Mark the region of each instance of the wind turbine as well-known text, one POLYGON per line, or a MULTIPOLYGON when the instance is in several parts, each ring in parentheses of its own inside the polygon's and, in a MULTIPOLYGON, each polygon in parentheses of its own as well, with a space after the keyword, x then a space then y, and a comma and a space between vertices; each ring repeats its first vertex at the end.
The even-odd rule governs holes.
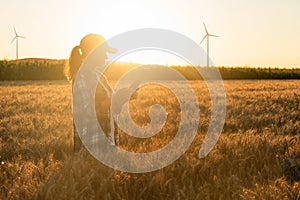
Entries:
POLYGON ((209 67, 209 39, 210 35, 212 37, 219 37, 221 36, 215 35, 208 33, 208 31, 204 22, 203 23, 204 27, 206 32, 206 34, 202 40, 201 40, 200 44, 205 40, 203 39, 207 38, 207 67, 209 67))
POLYGON ((16 59, 18 59, 18 38, 26 38, 24 36, 18 35, 17 31, 16 31, 15 27, 13 27, 15 35, 15 36, 11 42, 12 44, 16 39, 16 59))

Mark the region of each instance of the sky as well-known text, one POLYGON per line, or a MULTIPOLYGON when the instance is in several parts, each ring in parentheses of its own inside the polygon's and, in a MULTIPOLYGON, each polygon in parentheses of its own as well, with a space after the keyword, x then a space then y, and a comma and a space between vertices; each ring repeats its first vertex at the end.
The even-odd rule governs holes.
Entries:
MULTIPOLYGON (((210 39, 210 56, 216 65, 229 66, 294 67, 300 67, 300 0, 294 0, 246 0, 133 0, 47 0, 43 1, 37 0, 1 0, 0 17, 1 22, 0 41, 0 59, 14 59, 16 44, 11 42, 14 37, 13 27, 17 29, 18 34, 27 37, 19 40, 19 58, 44 58, 63 59, 68 58, 71 49, 78 44, 83 36, 89 33, 99 33, 108 39, 123 32, 141 28, 159 28, 172 30, 184 35, 199 44, 205 34, 204 21, 210 33, 218 35, 221 37, 210 39)), ((145 63, 172 64, 183 64, 181 59, 168 53, 140 51, 124 57, 119 60, 145 63)), ((206 40, 200 46, 206 51, 206 40)))

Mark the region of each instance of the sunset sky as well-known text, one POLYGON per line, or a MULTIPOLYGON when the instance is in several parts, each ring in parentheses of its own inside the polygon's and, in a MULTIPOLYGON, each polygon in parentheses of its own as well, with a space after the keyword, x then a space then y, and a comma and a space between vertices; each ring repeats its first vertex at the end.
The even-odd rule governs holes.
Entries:
MULTIPOLYGON (((202 23, 205 22, 209 31, 213 34, 220 35, 220 38, 210 38, 210 55, 216 65, 235 66, 243 66, 300 67, 300 0, 294 0, 251 0, 175 0, 109 0, 104 1, 96 0, 53 0, 49 1, 29 0, 25 1, 15 0, 1 0, 1 8, 0 17, 1 21, 0 42, 0 59, 15 59, 15 43, 10 43, 14 36, 13 25, 19 34, 25 36, 25 39, 19 39, 19 58, 33 57, 44 58, 67 58, 72 47, 78 44, 81 38, 88 33, 101 33, 106 39, 130 30, 140 28, 160 28, 169 29, 180 33, 199 43, 206 33, 202 23)), ((180 61, 173 56, 158 52, 151 54, 145 51, 132 54, 122 60, 135 62, 167 64, 175 64, 180 61)), ((200 45, 206 50, 206 42, 200 45)))

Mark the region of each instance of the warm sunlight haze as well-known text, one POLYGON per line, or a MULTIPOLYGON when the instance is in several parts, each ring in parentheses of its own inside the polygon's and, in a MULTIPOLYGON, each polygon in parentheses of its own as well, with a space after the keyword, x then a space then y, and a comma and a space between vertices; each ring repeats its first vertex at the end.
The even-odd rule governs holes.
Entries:
MULTIPOLYGON (((210 55, 216 65, 227 66, 243 66, 300 67, 299 55, 300 49, 300 31, 299 14, 300 4, 299 0, 292 0, 283 2, 279 0, 253 1, 198 0, 182 1, 162 0, 142 1, 135 0, 123 1, 119 0, 105 1, 88 0, 84 1, 61 0, 45 1, 32 0, 28 1, 19 1, 14 0, 2 2, 0 15, 2 22, 0 37, 0 59, 16 59, 16 43, 10 43, 15 36, 13 28, 14 26, 18 34, 27 37, 19 39, 19 58, 26 58, 38 57, 43 58, 67 58, 73 45, 78 43, 80 38, 88 33, 99 33, 109 38, 126 31, 139 28, 160 28, 169 29, 180 33, 199 43, 205 34, 203 21, 211 33, 222 36, 210 39, 210 55)), ((156 53, 156 55, 152 54, 143 60, 139 57, 131 56, 129 61, 147 63, 160 62, 157 64, 186 64, 172 57, 158 58, 165 54, 156 53)), ((200 45, 206 50, 206 41, 200 45)))

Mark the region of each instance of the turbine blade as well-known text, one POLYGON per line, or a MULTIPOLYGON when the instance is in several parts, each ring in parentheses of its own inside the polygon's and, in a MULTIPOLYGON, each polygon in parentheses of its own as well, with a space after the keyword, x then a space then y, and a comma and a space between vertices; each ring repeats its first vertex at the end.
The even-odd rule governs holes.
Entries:
POLYGON ((210 36, 215 37, 219 37, 221 36, 210 34, 209 35, 210 36))
POLYGON ((207 36, 208 35, 205 35, 199 44, 201 44, 207 36))
POLYGON ((205 24, 203 21, 203 23, 207 36, 209 34, 205 24))
POLYGON ((20 38, 27 38, 24 36, 17 36, 20 38))
POLYGON ((17 33, 15 27, 13 27, 15 35, 17 36, 17 33))
POLYGON ((13 43, 17 36, 15 36, 10 43, 11 45, 13 43))

